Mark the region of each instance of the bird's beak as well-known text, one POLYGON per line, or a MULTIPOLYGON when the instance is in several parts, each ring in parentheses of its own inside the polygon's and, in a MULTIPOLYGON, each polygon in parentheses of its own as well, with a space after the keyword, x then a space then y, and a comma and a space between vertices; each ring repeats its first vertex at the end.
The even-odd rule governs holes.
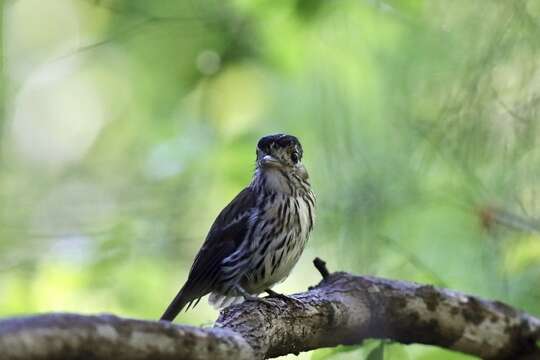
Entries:
POLYGON ((280 161, 270 155, 265 155, 264 157, 260 159, 260 165, 263 167, 269 168, 270 167, 282 167, 282 165, 280 161))

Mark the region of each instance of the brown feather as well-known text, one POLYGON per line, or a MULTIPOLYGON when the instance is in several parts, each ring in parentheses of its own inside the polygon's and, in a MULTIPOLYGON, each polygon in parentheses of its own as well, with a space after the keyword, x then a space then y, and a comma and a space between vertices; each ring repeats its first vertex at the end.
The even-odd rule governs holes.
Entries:
POLYGON ((195 259, 186 282, 160 319, 172 321, 186 304, 190 303, 211 292, 215 283, 219 281, 221 262, 237 248, 248 232, 249 220, 249 212, 256 204, 256 194, 248 187, 243 190, 223 209, 214 222, 201 249, 195 259))

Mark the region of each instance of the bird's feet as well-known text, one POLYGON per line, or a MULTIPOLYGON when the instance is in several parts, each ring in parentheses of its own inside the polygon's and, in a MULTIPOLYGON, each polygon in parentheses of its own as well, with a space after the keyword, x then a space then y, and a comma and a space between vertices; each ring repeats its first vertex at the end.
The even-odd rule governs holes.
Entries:
POLYGON ((250 294, 246 291, 240 286, 237 286, 236 288, 239 293, 244 297, 245 301, 254 301, 263 303, 267 305, 273 305, 271 302, 263 298, 259 298, 258 296, 250 294))
POLYGON ((270 306, 273 306, 274 304, 266 299, 258 297, 253 295, 246 296, 245 297, 244 295, 245 301, 251 301, 263 303, 270 306))
POLYGON ((274 291, 270 289, 266 289, 265 292, 267 292, 270 298, 277 298, 282 300, 286 302, 290 302, 294 304, 296 306, 303 308, 305 307, 305 304, 300 300, 290 296, 280 293, 274 291))

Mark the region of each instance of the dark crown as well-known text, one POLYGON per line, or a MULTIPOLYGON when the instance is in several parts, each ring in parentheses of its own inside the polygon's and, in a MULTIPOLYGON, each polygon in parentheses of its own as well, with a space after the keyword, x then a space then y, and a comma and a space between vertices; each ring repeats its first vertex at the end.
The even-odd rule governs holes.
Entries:
POLYGON ((267 153, 269 152, 272 146, 284 148, 289 147, 297 147, 298 151, 302 152, 302 148, 300 143, 297 137, 291 135, 283 134, 273 134, 275 135, 270 135, 262 137, 259 141, 257 147, 263 151, 267 153))

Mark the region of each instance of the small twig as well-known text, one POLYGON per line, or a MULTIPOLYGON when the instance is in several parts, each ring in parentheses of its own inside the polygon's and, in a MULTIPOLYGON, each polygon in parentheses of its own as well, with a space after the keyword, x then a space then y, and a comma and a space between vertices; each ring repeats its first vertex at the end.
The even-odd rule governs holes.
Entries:
POLYGON ((323 279, 326 279, 330 274, 326 266, 326 262, 321 259, 318 257, 316 257, 313 261, 313 263, 314 265, 321 275, 323 279))

